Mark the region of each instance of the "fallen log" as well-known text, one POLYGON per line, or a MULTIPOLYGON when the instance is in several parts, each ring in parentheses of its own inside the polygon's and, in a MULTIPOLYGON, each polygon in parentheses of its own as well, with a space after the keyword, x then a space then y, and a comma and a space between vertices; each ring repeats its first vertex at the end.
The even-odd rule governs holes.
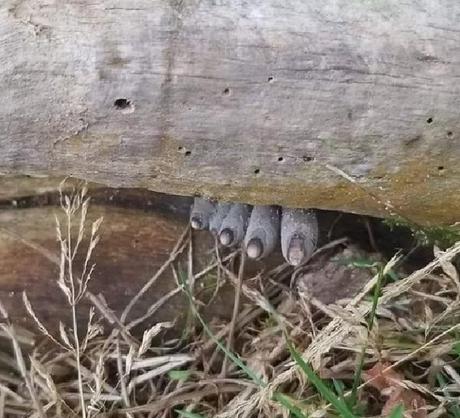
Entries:
POLYGON ((456 0, 420 0, 376 2, 270 1, 237 2, 231 1, 164 1, 78 2, 42 0, 4 0, 0 6, 0 81, 3 89, 0 110, 0 173, 4 175, 69 175, 117 187, 140 187, 162 192, 187 195, 200 194, 226 200, 331 209, 383 216, 398 216, 424 224, 450 224, 458 221, 460 174, 459 163, 460 109, 460 3, 456 0))

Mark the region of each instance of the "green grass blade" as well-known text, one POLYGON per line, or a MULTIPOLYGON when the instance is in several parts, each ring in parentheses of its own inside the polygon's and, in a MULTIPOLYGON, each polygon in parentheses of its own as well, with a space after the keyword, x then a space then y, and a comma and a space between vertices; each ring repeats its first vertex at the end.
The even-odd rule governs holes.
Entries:
POLYGON ((344 401, 337 397, 335 393, 318 377, 314 371, 302 358, 290 341, 287 333, 284 329, 284 325, 277 313, 275 309, 271 308, 271 313, 276 322, 282 327, 286 343, 290 352, 291 356, 297 364, 320 393, 323 397, 327 400, 341 413, 341 417, 348 418, 356 418, 350 410, 344 401))
POLYGON ((369 331, 372 331, 374 325, 377 307, 378 305, 378 299, 379 301, 381 291, 385 276, 382 269, 379 272, 379 273, 372 300, 372 305, 368 321, 368 325, 369 331))
POLYGON ((336 395, 323 381, 314 371, 302 358, 291 343, 286 334, 286 341, 287 345, 292 357, 297 364, 305 374, 318 391, 327 401, 333 405, 335 409, 339 412, 341 417, 348 418, 356 418, 354 414, 350 410, 346 404, 339 398, 336 395))
MULTIPOLYGON (((444 377, 442 373, 438 373, 436 376, 437 381, 440 387, 440 388, 446 396, 450 397, 451 396, 450 392, 446 390, 446 387, 448 383, 446 379, 444 377)), ((446 405, 446 409, 448 410, 450 418, 451 417, 456 418, 460 418, 460 406, 451 403, 451 404, 446 405)))
POLYGON ((400 278, 399 274, 394 271, 390 269, 389 271, 388 269, 387 276, 394 282, 396 282, 400 280, 400 278))
POLYGON ((188 370, 172 370, 168 372, 168 375, 171 380, 175 380, 177 381, 184 382, 188 380, 191 374, 192 373, 188 370))
MULTIPOLYGON (((379 269, 377 281, 374 291, 372 301, 372 305, 371 309, 367 323, 369 332, 372 331, 374 325, 377 307, 384 279, 383 269, 381 266, 379 269)), ((350 405, 355 406, 357 401, 357 393, 359 385, 362 379, 362 372, 364 367, 365 357, 367 346, 367 342, 362 349, 360 355, 359 362, 354 376, 351 394, 350 397, 350 405)))
POLYGON ((235 354, 229 350, 227 348, 214 334, 202 317, 196 308, 195 304, 194 304, 192 295, 186 279, 179 273, 179 279, 187 296, 190 306, 191 310, 193 314, 198 320, 206 333, 214 342, 224 353, 225 355, 229 357, 231 361, 247 374, 250 379, 260 387, 265 387, 266 383, 252 370, 235 354))
MULTIPOLYGON (((220 342, 215 336, 209 328, 206 323, 195 309, 195 314, 197 318, 202 325, 208 335, 224 353, 224 354, 228 356, 233 363, 235 364, 242 370, 260 387, 266 387, 267 384, 252 370, 244 364, 244 362, 236 355, 232 352, 227 349, 225 345, 220 342)), ((274 399, 287 409, 297 418, 308 418, 297 406, 295 406, 287 396, 277 392, 274 392, 274 399)))
POLYGON ((404 408, 402 404, 399 405, 393 409, 389 416, 389 418, 404 418, 404 408))
POLYGON ((344 393, 345 386, 343 382, 341 380, 333 379, 332 380, 336 393, 341 397, 343 397, 344 393))
POLYGON ((177 410, 177 409, 174 411, 182 417, 189 418, 205 418, 204 416, 199 414, 183 410, 177 410))
POLYGON ((355 405, 356 405, 358 396, 358 388, 362 378, 362 374, 364 367, 367 344, 362 348, 362 349, 359 355, 359 361, 354 375, 352 388, 349 402, 353 409, 355 405))
POLYGON ((290 397, 284 394, 277 392, 275 392, 273 398, 279 403, 283 406, 290 411, 291 414, 297 418, 308 418, 308 415, 305 415, 301 410, 301 409, 296 406, 290 398, 290 397))
MULTIPOLYGON (((227 348, 214 334, 196 308, 193 302, 193 298, 186 279, 183 275, 179 274, 179 280, 183 288, 189 302, 192 313, 198 320, 206 333, 231 361, 243 371, 244 371, 249 378, 260 387, 266 387, 267 383, 264 381, 239 358, 236 354, 229 350, 227 348)), ((307 417, 291 400, 288 396, 275 391, 273 398, 283 406, 289 410, 296 418, 307 418, 307 417)), ((184 411, 176 411, 179 413, 184 413, 184 411)), ((188 417, 193 418, 190 415, 188 417)))
POLYGON ((266 383, 252 370, 235 354, 229 350, 227 348, 222 342, 218 340, 208 326, 199 313, 195 310, 195 315, 203 327, 203 328, 208 335, 214 342, 230 359, 233 363, 237 365, 240 369, 244 371, 250 379, 260 387, 265 387, 266 383))
POLYGON ((456 341, 453 345, 453 350, 459 357, 460 355, 460 341, 456 341))

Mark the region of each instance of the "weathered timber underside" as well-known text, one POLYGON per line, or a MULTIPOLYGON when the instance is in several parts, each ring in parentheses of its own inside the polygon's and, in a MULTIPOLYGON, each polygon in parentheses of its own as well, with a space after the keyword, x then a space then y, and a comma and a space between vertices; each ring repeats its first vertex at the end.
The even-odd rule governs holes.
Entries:
POLYGON ((182 195, 202 194, 227 200, 342 210, 384 216, 394 213, 420 223, 452 223, 459 220, 460 152, 460 2, 456 0, 360 1, 284 0, 224 1, 128 0, 105 1, 3 0, 0 6, 0 83, 3 91, 0 107, 0 174, 71 175, 113 186, 136 187, 182 195))
MULTIPOLYGON (((96 266, 89 289, 94 295, 102 295, 110 308, 118 317, 132 298, 168 259, 173 248, 187 226, 185 199, 157 195, 151 192, 94 188, 90 191, 93 203, 89 208, 88 225, 100 216, 104 217, 101 229, 101 242, 96 248, 92 260, 96 266)), ((34 331, 36 327, 27 312, 22 300, 22 292, 26 292, 40 320, 51 330, 58 330, 59 320, 70 324, 71 318, 68 302, 57 284, 59 273, 59 247, 56 237, 56 216, 64 223, 64 218, 58 204, 59 196, 50 186, 48 195, 18 198, 17 204, 7 209, 6 202, 0 202, 0 298, 14 322, 34 331)), ((133 308, 128 320, 143 316, 151 306, 178 286, 171 269, 167 269, 133 308)), ((188 300, 179 290, 151 316, 143 323, 144 328, 159 321, 176 321, 176 333, 180 331, 186 319, 188 300)), ((226 320, 231 316, 232 304, 222 302, 233 299, 233 288, 229 285, 222 288, 213 302, 206 306, 204 313, 207 317, 226 320)), ((194 266, 197 272, 210 263, 209 250, 213 240, 201 233, 194 244, 194 266)), ((78 319, 85 328, 90 302, 84 298, 78 311, 78 319)), ((83 249, 74 262, 75 271, 80 271, 83 265, 87 240, 82 245, 83 249)), ((182 265, 187 265, 188 255, 186 250, 178 259, 182 265)), ((211 299, 207 293, 201 292, 204 303, 211 299)), ((204 277, 208 282, 214 283, 210 277, 204 277)), ((76 240, 76 228, 71 237, 76 240)))

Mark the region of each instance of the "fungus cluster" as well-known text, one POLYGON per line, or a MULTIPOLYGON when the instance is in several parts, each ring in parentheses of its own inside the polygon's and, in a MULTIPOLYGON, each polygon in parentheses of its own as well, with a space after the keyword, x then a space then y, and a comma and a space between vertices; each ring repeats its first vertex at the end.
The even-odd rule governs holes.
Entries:
POLYGON ((228 247, 243 246, 249 258, 258 260, 264 258, 274 251, 279 241, 284 258, 289 264, 296 266, 301 264, 310 258, 316 248, 318 236, 318 224, 315 212, 309 209, 280 208, 276 206, 251 206, 246 204, 213 202, 209 200, 196 197, 190 215, 191 227, 198 230, 209 230, 216 236, 221 245, 228 247))

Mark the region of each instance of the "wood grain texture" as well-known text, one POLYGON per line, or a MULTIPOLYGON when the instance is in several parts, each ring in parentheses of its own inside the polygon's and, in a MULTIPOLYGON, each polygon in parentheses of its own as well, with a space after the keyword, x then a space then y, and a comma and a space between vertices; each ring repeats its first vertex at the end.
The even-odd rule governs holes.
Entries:
MULTIPOLYGON (((52 195, 58 194, 60 185, 62 185, 62 192, 68 192, 73 188, 77 187, 82 184, 82 182, 72 178, 67 178, 63 184, 64 177, 51 177, 47 176, 39 177, 33 177, 21 175, 19 176, 8 176, 0 177, 0 205, 9 203, 14 206, 14 201, 18 201, 25 198, 37 196, 52 195)), ((103 188, 105 186, 95 183, 90 183, 86 186, 91 190, 95 190, 103 188)))
POLYGON ((20 174, 71 175, 112 186, 137 187, 183 195, 201 194, 227 200, 342 210, 384 216, 394 212, 424 224, 458 222, 460 174, 458 162, 460 154, 460 4, 457 0, 359 1, 256 0, 249 2, 226 0, 112 0, 99 1, 5 0, 0 5, 0 82, 3 88, 0 109, 0 172, 5 175, 20 174))
MULTIPOLYGON (((26 292, 38 316, 49 329, 56 330, 60 320, 69 323, 71 319, 71 310, 57 284, 58 267, 49 257, 60 255, 56 239, 55 214, 59 215, 59 208, 54 205, 24 209, 0 209, 0 298, 14 322, 32 330, 37 329, 27 314, 22 301, 22 292, 26 292)), ((138 291, 156 272, 167 259, 176 242, 187 225, 187 219, 176 214, 172 217, 157 210, 130 209, 92 204, 89 211, 89 222, 103 215, 104 219, 101 229, 101 240, 95 251, 93 260, 96 266, 89 288, 94 294, 102 294, 112 310, 119 316, 127 304, 138 291)), ((175 334, 181 334, 189 303, 183 293, 179 292, 142 325, 143 328, 157 322, 176 320, 175 334)), ((177 287, 172 271, 168 269, 134 307, 129 319, 140 317, 159 299, 177 287)), ((233 289, 230 285, 222 288, 212 303, 203 307, 203 314, 210 320, 229 320, 232 311, 233 289)), ((201 233, 194 246, 195 269, 199 271, 208 260, 209 249, 212 245, 207 236, 201 233)), ((78 310, 78 320, 85 329, 90 302, 84 299, 78 310)), ((82 267, 85 254, 81 253, 73 264, 76 272, 82 267)), ((197 283, 197 297, 205 302, 210 298, 197 283)), ((212 284, 212 275, 204 279, 207 286, 212 284)), ((186 266, 187 253, 181 259, 181 266, 186 266)))

